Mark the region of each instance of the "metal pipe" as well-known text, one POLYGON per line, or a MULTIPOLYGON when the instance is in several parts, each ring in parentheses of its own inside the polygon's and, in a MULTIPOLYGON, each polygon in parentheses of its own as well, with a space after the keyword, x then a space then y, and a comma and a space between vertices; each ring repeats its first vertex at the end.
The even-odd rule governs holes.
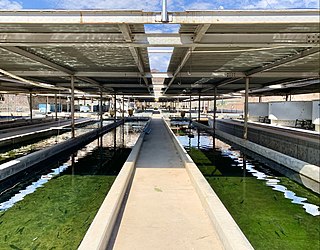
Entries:
POLYGON ((244 113, 244 132, 243 137, 246 141, 248 137, 248 106, 249 90, 249 84, 250 80, 249 77, 246 77, 245 92, 245 96, 244 113))
POLYGON ((161 21, 164 22, 169 22, 167 8, 167 0, 162 0, 162 6, 161 21))
POLYGON ((74 98, 74 77, 72 74, 71 79, 71 126, 72 138, 76 137, 75 136, 75 115, 74 98))

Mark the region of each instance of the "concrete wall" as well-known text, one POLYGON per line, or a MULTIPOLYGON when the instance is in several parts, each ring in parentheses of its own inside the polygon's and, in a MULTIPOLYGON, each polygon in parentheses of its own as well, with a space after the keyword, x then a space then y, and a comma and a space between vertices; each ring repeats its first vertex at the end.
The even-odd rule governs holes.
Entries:
POLYGON ((271 119, 271 124, 277 125, 290 126, 294 127, 295 125, 295 120, 298 119, 307 120, 311 120, 312 118, 312 102, 310 101, 292 101, 290 102, 273 102, 269 103, 269 119, 271 119))
MULTIPOLYGON (((320 166, 320 161, 319 157, 320 153, 319 136, 315 132, 307 131, 298 131, 293 128, 289 128, 273 127, 272 125, 264 124, 249 124, 248 133, 248 140, 263 146, 274 150, 295 158, 313 164, 320 166)), ((217 120, 217 128, 222 131, 238 137, 243 138, 243 125, 240 121, 224 120, 217 120)))
POLYGON ((249 121, 259 121, 259 116, 268 116, 269 114, 269 103, 249 103, 248 106, 249 121))
POLYGON ((319 132, 320 130, 320 100, 316 100, 312 102, 312 123, 315 124, 315 130, 319 132))

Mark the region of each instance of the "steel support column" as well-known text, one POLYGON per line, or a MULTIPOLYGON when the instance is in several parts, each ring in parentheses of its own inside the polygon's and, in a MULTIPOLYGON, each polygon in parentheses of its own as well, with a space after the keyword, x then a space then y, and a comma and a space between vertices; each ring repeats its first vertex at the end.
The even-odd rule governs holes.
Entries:
POLYGON ((48 109, 49 99, 48 101, 49 97, 47 95, 46 97, 46 109, 45 107, 46 113, 45 112, 46 117, 48 113, 48 109))
POLYGON ((189 118, 191 123, 192 118, 192 114, 191 113, 192 107, 191 102, 192 104, 191 96, 190 94, 189 105, 189 118))
POLYGON ((117 100, 116 102, 116 92, 114 95, 114 122, 116 122, 116 117, 117 119, 116 114, 116 108, 117 110, 116 104, 117 100))
POLYGON ((217 87, 215 87, 214 90, 214 105, 213 110, 214 108, 213 117, 213 135, 215 139, 216 129, 216 119, 217 103, 216 105, 217 101, 217 87))
POLYGON ((201 93, 199 93, 198 106, 198 122, 200 122, 200 116, 201 102, 201 98, 200 100, 201 96, 201 93))
POLYGON ((32 123, 33 117, 32 109, 33 105, 33 102, 32 93, 30 93, 29 96, 29 103, 30 115, 30 119, 32 123))
POLYGON ((100 94, 99 107, 100 122, 100 126, 102 129, 103 125, 103 118, 102 103, 102 90, 100 90, 100 94))
POLYGON ((122 119, 124 119, 124 111, 125 107, 124 94, 122 97, 122 119))
POLYGON ((71 79, 71 130, 72 138, 76 137, 75 136, 75 115, 74 98, 74 77, 72 74, 71 79))
POLYGON ((248 106, 249 90, 249 84, 250 80, 249 77, 246 77, 245 91, 245 95, 244 112, 244 126, 243 137, 246 141, 248 137, 248 106))
POLYGON ((57 111, 58 113, 57 99, 57 94, 55 94, 55 118, 56 122, 58 120, 57 111))

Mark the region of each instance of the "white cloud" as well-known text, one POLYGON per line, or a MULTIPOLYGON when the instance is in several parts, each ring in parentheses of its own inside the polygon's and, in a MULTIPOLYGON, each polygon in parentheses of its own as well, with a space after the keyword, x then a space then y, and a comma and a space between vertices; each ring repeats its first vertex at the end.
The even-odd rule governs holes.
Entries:
MULTIPOLYGON (((233 9, 279 9, 302 8, 319 8, 319 0, 214 0, 216 1, 208 0, 168 0, 168 11, 200 10, 233 9)), ((132 9, 148 11, 161 11, 161 0, 141 0, 133 2, 132 0, 122 0, 120 1, 110 0, 46 0, 53 8, 72 9, 127 9, 132 10, 132 9)), ((9 2, 9 0, 0 0, 0 2, 9 2)))
POLYGON ((22 9, 22 5, 19 3, 15 1, 5 0, 0 0, 0 9, 3 10, 13 10, 22 9))
POLYGON ((171 53, 151 53, 149 54, 150 68, 152 69, 156 69, 160 71, 161 72, 166 72, 167 69, 170 61, 171 55, 171 53))
POLYGON ((147 24, 146 23, 145 28, 146 33, 178 33, 180 26, 179 24, 147 24))
POLYGON ((319 1, 317 0, 260 0, 256 2, 252 1, 250 2, 254 2, 248 5, 243 6, 244 9, 288 9, 309 8, 319 8, 319 1))
POLYGON ((118 9, 141 10, 151 10, 158 9, 159 1, 157 0, 141 0, 133 2, 132 0, 124 0, 120 1, 108 0, 76 0, 78 1, 72 0, 56 0, 55 3, 55 7, 65 9, 111 9, 115 10, 118 9))
POLYGON ((190 4, 186 5, 186 10, 213 10, 217 9, 217 5, 216 5, 213 0, 213 2, 201 1, 197 0, 199 1, 195 1, 190 4))

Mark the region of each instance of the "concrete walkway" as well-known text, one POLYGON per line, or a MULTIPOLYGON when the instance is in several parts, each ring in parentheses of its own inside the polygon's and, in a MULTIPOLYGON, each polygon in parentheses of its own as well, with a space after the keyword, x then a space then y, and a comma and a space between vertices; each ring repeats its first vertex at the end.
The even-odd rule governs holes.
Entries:
POLYGON ((137 249, 184 249, 223 249, 222 244, 217 235, 206 213, 194 188, 191 183, 188 175, 186 169, 182 167, 182 162, 165 127, 165 125, 160 117, 154 117, 150 125, 151 133, 146 136, 137 162, 135 175, 122 216, 115 228, 119 228, 112 237, 114 240, 113 245, 109 246, 109 249, 119 249, 123 250, 128 249, 132 250, 137 249))

